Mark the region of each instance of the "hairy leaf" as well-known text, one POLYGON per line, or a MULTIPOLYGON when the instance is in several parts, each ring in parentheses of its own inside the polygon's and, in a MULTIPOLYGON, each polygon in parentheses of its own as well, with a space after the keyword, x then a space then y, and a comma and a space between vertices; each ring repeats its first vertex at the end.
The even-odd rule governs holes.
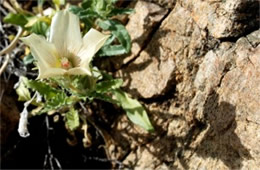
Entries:
POLYGON ((121 87, 123 83, 123 80, 121 79, 114 79, 112 80, 102 81, 98 83, 97 82, 96 88, 96 92, 99 93, 105 93, 112 90, 117 89, 121 87))
POLYGON ((31 96, 28 88, 26 87, 25 82, 27 79, 26 77, 20 77, 19 84, 20 85, 16 88, 16 92, 18 95, 18 101, 27 101, 31 99, 31 96))
POLYGON ((104 101, 110 103, 116 104, 117 102, 110 96, 106 94, 98 93, 92 93, 91 96, 92 98, 104 101))
POLYGON ((114 35, 118 40, 120 44, 121 45, 107 45, 100 49, 99 56, 108 56, 125 54, 129 52, 130 52, 131 46, 131 40, 130 36, 124 26, 120 22, 112 20, 104 20, 106 21, 102 21, 98 22, 98 24, 102 29, 111 31, 112 35, 114 35))
POLYGON ((46 83, 41 81, 33 80, 28 80, 26 83, 27 87, 28 87, 36 91, 37 91, 48 100, 51 99, 56 96, 56 95, 60 93, 64 93, 63 91, 56 89, 52 87, 46 83))
POLYGON ((114 97, 115 95, 115 100, 119 102, 121 107, 125 110, 129 119, 134 123, 142 127, 148 131, 153 131, 154 129, 151 123, 145 110, 141 104, 136 100, 129 97, 126 93, 119 89, 113 91, 114 97))
POLYGON ((72 108, 68 111, 70 112, 67 112, 65 116, 66 120, 66 125, 69 129, 73 131, 74 130, 80 125, 79 118, 79 116, 78 111, 73 108, 72 108))
POLYGON ((69 8, 69 11, 77 15, 79 15, 80 12, 84 10, 80 7, 73 5, 72 4, 69 8))
POLYGON ((102 48, 101 49, 98 54, 98 55, 102 57, 105 56, 112 56, 125 54, 126 52, 125 48, 121 45, 108 45, 106 46, 105 46, 102 48))
POLYGON ((126 14, 132 14, 134 11, 134 9, 128 8, 115 8, 110 12, 109 16, 111 17, 112 16, 126 14))

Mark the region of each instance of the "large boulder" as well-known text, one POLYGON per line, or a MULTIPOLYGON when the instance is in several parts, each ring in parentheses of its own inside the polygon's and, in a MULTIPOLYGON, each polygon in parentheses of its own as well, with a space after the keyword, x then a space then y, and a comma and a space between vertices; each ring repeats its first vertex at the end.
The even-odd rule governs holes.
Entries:
POLYGON ((124 139, 124 143, 130 142, 125 147, 129 149, 123 162, 131 168, 142 169, 257 169, 260 165, 260 149, 258 143, 260 143, 260 104, 260 30, 255 30, 249 33, 250 29, 257 28, 254 18, 250 23, 234 20, 234 18, 245 17, 257 17, 253 15, 257 6, 255 1, 197 1, 187 0, 176 4, 175 7, 163 22, 147 46, 134 61, 119 71, 126 82, 125 89, 134 96, 143 100, 156 131, 154 135, 146 134, 126 121, 124 116, 114 123, 113 130, 114 136, 117 140, 124 139), (220 17, 216 13, 215 6, 224 8, 228 14, 220 17), (218 29, 211 26, 213 21, 224 27, 218 29), (248 11, 253 10, 248 14, 244 15, 245 6, 248 11), (223 21, 229 18, 233 18, 232 23, 223 21), (116 132, 124 132, 121 136, 116 132), (229 24, 234 25, 232 29, 229 24))

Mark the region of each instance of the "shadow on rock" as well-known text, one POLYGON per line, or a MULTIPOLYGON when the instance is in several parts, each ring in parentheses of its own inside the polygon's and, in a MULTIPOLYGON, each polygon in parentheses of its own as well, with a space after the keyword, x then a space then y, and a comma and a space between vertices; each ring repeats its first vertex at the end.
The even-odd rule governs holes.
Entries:
MULTIPOLYGON (((151 117, 153 125, 155 126, 156 132, 152 135, 150 134, 146 135, 128 131, 134 127, 127 127, 122 131, 117 131, 117 138, 126 143, 130 142, 129 138, 125 138, 122 134, 126 134, 140 146, 138 150, 132 153, 132 155, 135 159, 128 161, 129 168, 133 168, 136 166, 140 166, 138 162, 146 161, 149 165, 149 161, 156 167, 163 163, 172 168, 178 168, 180 167, 173 164, 178 160, 181 165, 184 169, 195 169, 199 167, 192 167, 188 160, 195 155, 201 157, 202 161, 211 158, 222 161, 229 169, 238 169, 242 167, 242 163, 244 159, 250 159, 252 158, 248 150, 241 142, 235 131, 237 124, 235 119, 236 117, 236 107, 226 102, 219 102, 219 96, 214 91, 208 98, 204 106, 204 110, 205 122, 201 122, 194 120, 194 122, 188 122, 183 115, 176 116, 169 113, 157 112, 150 112, 153 117, 151 117), (195 142, 196 136, 200 135, 204 130, 207 130, 200 142, 195 142), (187 156, 186 151, 190 152, 191 156, 187 156)), ((125 146, 126 148, 130 146, 125 146)))
POLYGON ((204 114, 209 128, 204 138, 201 143, 197 149, 196 153, 200 156, 204 158, 211 157, 216 159, 220 159, 223 163, 231 169, 236 169, 241 168, 243 159, 250 159, 251 155, 245 146, 244 147, 239 138, 235 132, 237 125, 235 118, 236 118, 236 107, 229 103, 221 101, 219 104, 219 97, 217 93, 213 92, 208 98, 204 108, 204 114))

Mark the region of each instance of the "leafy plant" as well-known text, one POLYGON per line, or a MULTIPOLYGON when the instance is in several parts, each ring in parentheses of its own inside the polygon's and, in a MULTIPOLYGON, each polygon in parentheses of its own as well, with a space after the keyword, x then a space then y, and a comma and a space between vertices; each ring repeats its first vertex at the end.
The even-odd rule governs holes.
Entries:
POLYGON ((110 56, 126 54, 130 52, 131 46, 131 39, 127 31, 124 26, 118 21, 112 18, 113 16, 125 14, 130 14, 135 11, 132 9, 116 8, 115 6, 116 0, 84 0, 81 7, 75 6, 71 6, 70 11, 79 16, 81 20, 85 25, 85 31, 89 30, 92 27, 98 27, 106 31, 110 31, 112 35, 111 37, 100 51, 98 54, 102 57, 106 56, 110 56), (116 41, 120 44, 115 44, 116 41))
MULTIPOLYGON (((124 109, 129 119, 134 123, 142 127, 148 131, 154 131, 153 127, 143 106, 137 100, 133 99, 125 92, 121 88, 123 81, 120 79, 115 79, 104 71, 100 71, 94 66, 84 64, 92 74, 70 74, 62 74, 58 76, 50 76, 34 80, 23 77, 20 78, 19 85, 16 91, 20 101, 27 101, 27 104, 31 104, 37 107, 34 111, 38 114, 58 112, 62 114, 66 123, 66 127, 72 131, 78 128, 81 124, 81 113, 78 104, 83 103, 88 104, 92 102, 96 99, 105 101, 119 106, 124 109)), ((131 39, 124 25, 113 16, 132 13, 134 9, 128 9, 116 8, 115 4, 117 0, 84 0, 80 6, 70 6, 69 10, 80 18, 81 24, 83 34, 87 33, 91 28, 95 28, 104 32, 110 32, 110 36, 96 55, 100 57, 106 57, 125 54, 129 53, 131 48, 131 39)), ((38 11, 41 15, 32 14, 25 11, 15 14, 11 13, 4 18, 4 22, 17 25, 27 31, 27 34, 33 33, 44 37, 48 39, 50 33, 51 21, 54 14, 45 15, 43 9, 44 0, 38 0, 38 11)), ((35 49, 31 49, 31 53, 24 58, 24 64, 36 63, 39 70, 48 66, 42 59, 35 60, 35 54, 39 55, 39 51, 35 51, 35 49)), ((64 0, 52 0, 55 8, 51 10, 57 14, 61 7, 66 5, 64 0)), ((70 61, 71 58, 65 60, 57 58, 55 69, 63 65, 69 64, 74 65, 74 61, 70 61)), ((44 41, 40 39, 36 41, 44 41)), ((83 123, 87 120, 82 120, 83 123)), ((57 55, 54 51, 53 54, 57 55)), ((87 61, 90 62, 91 58, 87 61)))

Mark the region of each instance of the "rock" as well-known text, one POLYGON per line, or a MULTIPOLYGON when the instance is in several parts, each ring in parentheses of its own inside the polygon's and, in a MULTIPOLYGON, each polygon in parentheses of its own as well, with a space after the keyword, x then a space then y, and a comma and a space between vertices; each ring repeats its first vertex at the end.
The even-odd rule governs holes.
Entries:
POLYGON ((176 3, 176 0, 150 0, 150 1, 155 3, 165 8, 173 9, 176 3))
POLYGON ((256 27, 255 19, 252 19, 252 23, 246 23, 238 18, 255 18, 255 1, 216 1, 188 0, 179 2, 163 22, 145 49, 141 51, 139 57, 119 72, 127 83, 124 88, 134 96, 142 98, 156 131, 154 137, 147 140, 149 134, 142 138, 142 132, 135 131, 134 136, 126 126, 120 126, 120 118, 115 129, 125 129, 124 137, 116 135, 117 140, 126 139, 129 143, 130 152, 124 161, 130 168, 141 169, 257 169, 260 165, 260 134, 260 111, 260 57, 260 29, 248 34, 247 31, 256 27), (247 6, 252 11, 247 14, 244 13, 247 6), (221 10, 227 11, 225 15, 219 15, 221 10), (214 21, 219 28, 213 28, 214 21), (234 29, 229 26, 233 24, 234 29), (221 22, 223 27, 219 26, 221 22))
POLYGON ((142 1, 138 1, 134 7, 135 13, 129 16, 129 21, 126 26, 126 28, 129 33, 132 40, 132 46, 130 54, 124 56, 114 57, 111 61, 115 68, 118 69, 123 65, 136 58, 139 54, 142 49, 146 44, 147 40, 149 40, 152 33, 154 29, 156 29, 158 25, 167 13, 169 11, 153 3, 142 1))
POLYGON ((212 36, 216 38, 220 38, 237 37, 242 35, 246 32, 259 27, 260 16, 259 15, 259 0, 227 0, 223 1, 215 0, 217 1, 194 0, 188 0, 179 2, 187 9, 190 10, 192 17, 199 26, 199 27, 203 29, 207 29, 212 36))
POLYGON ((223 169, 257 169, 260 165, 259 158, 260 160, 260 147, 254 143, 260 143, 260 136, 255 134, 260 134, 260 104, 259 106, 260 96, 260 46, 253 46, 260 43, 260 39, 252 38, 260 31, 255 31, 249 35, 240 39, 234 44, 222 43, 217 51, 209 51, 205 57, 196 77, 195 83, 198 90, 190 106, 190 108, 195 110, 197 119, 205 123, 208 128, 204 129, 196 138, 200 140, 194 140, 192 145, 195 146, 196 150, 189 159, 188 167, 192 169, 210 169, 214 168, 223 169))
POLYGON ((119 76, 123 78, 128 91, 135 96, 146 98, 153 98, 164 94, 175 88, 173 83, 176 78, 176 73, 185 71, 189 68, 187 75, 194 69, 191 67, 203 53, 203 49, 206 47, 205 34, 202 30, 201 31, 191 18, 189 12, 177 4, 174 9, 164 21, 146 48, 141 53, 139 57, 127 67, 121 70, 119 76), (197 52, 201 49, 200 53, 197 52))
MULTIPOLYGON (((135 169, 158 169, 162 168, 175 169, 255 169, 260 166, 260 148, 256 144, 260 142, 260 119, 259 115, 260 88, 260 60, 259 56, 260 52, 260 39, 256 39, 258 30, 248 35, 239 39, 236 43, 230 42, 223 42, 216 48, 209 51, 205 56, 194 79, 195 96, 192 101, 186 100, 183 105, 188 105, 188 110, 183 109, 179 110, 175 102, 172 103, 173 107, 169 111, 172 116, 169 115, 165 121, 161 121, 157 124, 157 128, 164 127, 161 133, 168 132, 164 135, 158 136, 148 143, 137 146, 137 151, 132 151, 123 162, 135 169), (194 116, 192 122, 185 116, 191 112, 194 116), (183 114, 179 114, 182 110, 183 114)), ((183 98, 187 99, 186 95, 190 95, 180 88, 177 95, 179 95, 176 100, 183 98)), ((156 112, 154 109, 153 118, 153 122, 165 116, 167 111, 156 111, 161 115, 154 119, 156 112)))

